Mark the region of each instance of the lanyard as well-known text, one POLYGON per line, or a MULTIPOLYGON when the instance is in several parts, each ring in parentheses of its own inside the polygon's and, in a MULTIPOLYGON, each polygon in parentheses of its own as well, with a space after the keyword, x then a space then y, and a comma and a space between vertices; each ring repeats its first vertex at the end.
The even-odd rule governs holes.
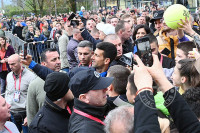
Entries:
POLYGON ((12 133, 11 129, 10 131, 4 124, 4 127, 10 132, 8 133, 12 133))
MULTIPOLYGON (((21 82, 21 77, 23 69, 22 69, 19 76, 19 90, 20 92, 21 82)), ((13 76, 15 83, 15 90, 17 90, 16 85, 16 76, 15 78, 14 74, 13 72, 13 76)))
POLYGON ((104 122, 97 118, 93 116, 83 112, 74 108, 74 112, 80 115, 88 118, 102 124, 103 125, 105 125, 104 122))
POLYGON ((161 55, 161 57, 160 62, 162 66, 163 60, 163 55, 161 55))
POLYGON ((68 105, 67 106, 66 108, 68 112, 71 116, 72 113, 68 105))

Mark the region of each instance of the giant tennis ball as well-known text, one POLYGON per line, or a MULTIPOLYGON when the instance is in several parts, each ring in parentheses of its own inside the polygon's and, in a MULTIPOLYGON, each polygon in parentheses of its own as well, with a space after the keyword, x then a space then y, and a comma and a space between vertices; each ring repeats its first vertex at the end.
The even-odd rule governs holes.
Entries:
POLYGON ((175 4, 173 5, 172 5, 169 7, 167 9, 164 13, 164 20, 167 26, 172 29, 176 29, 180 27, 182 27, 176 23, 183 23, 179 20, 181 19, 185 20, 186 17, 189 21, 189 17, 190 15, 188 9, 184 6, 180 4, 175 4))

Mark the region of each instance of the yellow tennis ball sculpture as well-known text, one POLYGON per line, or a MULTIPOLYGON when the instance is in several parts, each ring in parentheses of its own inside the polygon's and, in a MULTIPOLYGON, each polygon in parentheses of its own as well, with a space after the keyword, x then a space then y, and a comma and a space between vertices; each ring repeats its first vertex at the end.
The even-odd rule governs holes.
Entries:
POLYGON ((164 13, 164 20, 167 26, 172 29, 176 29, 180 27, 182 27, 176 23, 182 23, 180 19, 185 20, 186 17, 189 22, 189 17, 190 15, 188 9, 184 6, 180 4, 175 4, 170 6, 169 6, 165 12, 164 13))

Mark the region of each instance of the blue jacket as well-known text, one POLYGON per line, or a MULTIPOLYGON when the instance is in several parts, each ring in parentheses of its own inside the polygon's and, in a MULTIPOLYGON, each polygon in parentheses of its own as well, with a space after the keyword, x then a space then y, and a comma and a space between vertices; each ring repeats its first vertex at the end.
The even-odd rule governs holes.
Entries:
POLYGON ((39 41, 43 41, 46 42, 47 40, 47 38, 43 35, 42 34, 38 37, 34 37, 34 40, 32 40, 37 42, 39 41))
POLYGON ((81 17, 83 17, 83 12, 81 10, 79 13, 80 18, 81 17))

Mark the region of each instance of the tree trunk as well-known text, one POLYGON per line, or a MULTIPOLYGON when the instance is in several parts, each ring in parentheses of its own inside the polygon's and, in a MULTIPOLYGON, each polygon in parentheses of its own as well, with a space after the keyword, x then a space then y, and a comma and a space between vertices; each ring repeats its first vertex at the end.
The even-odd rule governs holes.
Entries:
POLYGON ((68 0, 68 3, 71 10, 72 11, 75 13, 76 13, 76 0, 68 0))

